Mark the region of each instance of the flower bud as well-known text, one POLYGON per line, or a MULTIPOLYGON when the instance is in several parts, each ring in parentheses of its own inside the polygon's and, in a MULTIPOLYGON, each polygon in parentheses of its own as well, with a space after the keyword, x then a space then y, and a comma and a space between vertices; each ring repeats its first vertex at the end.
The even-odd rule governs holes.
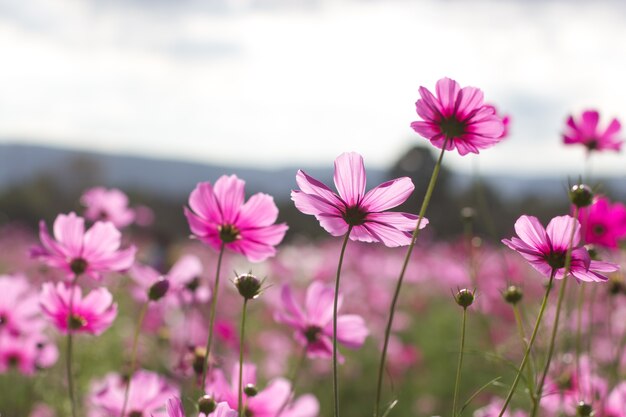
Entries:
POLYGON ((211 413, 216 409, 217 405, 215 401, 211 396, 207 395, 202 395, 204 396, 200 397, 197 403, 199 412, 207 415, 211 413))
POLYGON ((243 391, 248 397, 253 397, 257 395, 258 393, 258 391, 255 385, 250 383, 246 385, 243 391))
POLYGON ((523 292, 521 288, 517 286, 513 285, 510 285, 503 293, 503 297, 506 302, 510 304, 514 305, 521 301, 523 297, 523 292))
POLYGON ((162 278, 156 282, 149 288, 148 293, 148 297, 150 301, 156 301, 160 299, 165 296, 169 289, 170 285, 168 280, 162 278))
POLYGON ((581 401, 582 402, 579 402, 576 408, 576 416, 579 417, 591 417, 595 414, 591 406, 585 402, 581 401))
POLYGON ((246 274, 242 274, 235 278, 234 283, 237 289, 241 296, 248 300, 256 298, 260 295, 262 288, 262 281, 255 276, 250 273, 246 274))
POLYGON ((455 296, 455 300, 457 304, 465 309, 473 304, 475 297, 474 292, 468 289, 460 289, 455 296))
POLYGON ((471 207, 464 207, 463 209, 462 207, 460 214, 461 214, 461 218, 466 222, 470 222, 474 219, 476 214, 475 210, 471 207))
POLYGON ((569 195, 570 200, 575 206, 579 208, 586 207, 592 204, 593 200, 593 192, 590 187, 584 184, 577 184, 572 186, 570 190, 569 195))
POLYGON ((205 364, 205 357, 206 351, 204 347, 195 347, 193 354, 193 359, 192 366, 194 371, 197 375, 201 375, 203 373, 205 364))

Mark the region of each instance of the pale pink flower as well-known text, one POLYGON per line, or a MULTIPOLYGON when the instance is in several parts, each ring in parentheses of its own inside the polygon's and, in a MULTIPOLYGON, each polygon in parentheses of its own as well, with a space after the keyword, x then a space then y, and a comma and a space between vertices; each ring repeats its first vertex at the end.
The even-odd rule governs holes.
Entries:
MULTIPOLYGON (((139 370, 134 373, 130 382, 126 411, 123 417, 145 416, 162 417, 168 417, 165 406, 168 398, 180 396, 179 390, 160 375, 146 370, 139 370)), ((110 373, 101 380, 93 382, 88 398, 89 410, 88 417, 103 417, 120 416, 124 402, 125 392, 127 382, 121 375, 110 373)))
POLYGON ((0 335, 0 374, 7 372, 11 369, 16 369, 21 373, 27 375, 33 375, 38 369, 47 368, 53 365, 58 360, 58 351, 55 345, 51 344, 42 334, 34 334, 19 336, 15 336, 8 334, 0 335))
POLYGON ((55 240, 49 235, 45 222, 40 221, 40 239, 43 246, 33 249, 32 255, 40 259, 48 265, 62 270, 71 278, 85 274, 97 280, 101 279, 103 272, 124 271, 132 266, 136 250, 134 246, 120 251, 121 239, 121 234, 112 223, 98 221, 85 232, 84 219, 72 212, 67 215, 63 214, 58 215, 54 223, 53 229, 55 240))
POLYGON ((599 127, 599 112, 595 110, 587 110, 582 113, 580 120, 577 122, 573 116, 569 116, 567 122, 567 129, 563 136, 563 140, 565 144, 581 144, 585 146, 589 152, 596 150, 597 151, 610 150, 619 151, 624 140, 618 137, 621 127, 620 123, 617 119, 613 118, 607 128, 603 132, 599 127))
POLYGON ((56 417, 56 414, 52 408, 46 404, 40 403, 36 405, 35 405, 29 415, 29 417, 56 417))
MULTIPOLYGON (((296 330, 295 337, 299 344, 306 347, 308 357, 321 357, 328 358, 332 357, 333 317, 333 305, 334 291, 332 287, 326 286, 318 281, 314 281, 307 289, 305 300, 304 309, 300 308, 297 302, 292 295, 290 287, 285 284, 282 288, 281 299, 284 310, 275 313, 275 319, 279 322, 284 323, 296 330)), ((337 320, 337 342, 349 348, 356 349, 361 347, 369 332, 362 317, 357 315, 338 315, 337 320)), ((338 309, 341 307, 343 297, 340 293, 338 301, 338 309)))
POLYGON ((199 183, 189 196, 189 208, 185 207, 184 211, 192 232, 198 239, 219 251, 223 247, 246 256, 251 262, 260 262, 276 254, 275 246, 281 242, 288 228, 284 223, 275 224, 278 214, 278 210, 271 196, 261 193, 257 193, 244 203, 244 181, 234 175, 220 177, 213 186, 210 182, 199 183))
MULTIPOLYGON (((255 396, 249 397, 244 393, 245 413, 256 417, 276 417, 278 412, 290 398, 291 392, 291 385, 289 381, 283 378, 275 378, 269 382, 265 388, 259 390, 255 396)), ((239 367, 237 363, 233 369, 229 384, 221 370, 215 370, 207 383, 206 392, 219 402, 224 401, 235 411, 238 407, 238 397, 239 367)), ((280 417, 317 417, 319 410, 319 403, 313 395, 305 394, 294 400, 286 406, 282 412, 280 417)), ((257 385, 256 374, 256 367, 245 363, 242 372, 242 386, 249 384, 257 385)))
POLYGON ((626 417, 626 382, 621 382, 612 390, 608 397, 604 411, 602 415, 604 417, 626 417))
POLYGON ((131 224, 135 218, 135 214, 133 210, 128 207, 128 197, 120 189, 107 189, 103 187, 95 187, 86 191, 81 198, 81 203, 86 207, 85 214, 85 218, 92 221, 109 221, 114 224, 117 228, 123 228, 131 224))
POLYGON ((28 282, 23 276, 19 275, 14 276, 8 275, 1 275, 0 280, 0 335, 7 333, 14 336, 37 333, 41 332, 45 326, 45 322, 42 320, 38 303, 38 296, 37 292, 33 290, 28 282))
POLYGON ((86 333, 98 335, 110 327, 117 315, 117 304, 113 302, 113 298, 110 292, 105 288, 96 288, 83 298, 81 288, 77 286, 73 288, 63 283, 44 283, 40 299, 41 308, 44 314, 58 330, 66 334, 70 325, 72 333, 86 333), (70 299, 73 292, 72 314, 70 318, 70 299))
MULTIPOLYGON (((489 404, 479 409, 474 412, 473 417, 499 417, 504 401, 499 398, 494 398, 489 404)), ((506 410, 502 417, 527 417, 528 414, 520 410, 513 411, 509 410, 506 410)))
POLYGON ((592 205, 580 209, 578 217, 582 225, 584 239, 586 243, 599 245, 607 248, 616 249, 620 241, 626 238, 626 206, 619 202, 611 203, 607 197, 601 196, 596 196, 592 205))
MULTIPOLYGON (((390 247, 410 245, 412 234, 417 225, 418 216, 407 213, 385 211, 403 204, 415 188, 410 178, 404 177, 386 182, 365 193, 366 175, 362 156, 353 152, 341 154, 335 161, 334 183, 339 193, 339 196, 321 182, 311 177, 300 169, 295 177, 300 190, 293 190, 290 196, 301 213, 314 215, 325 230, 334 236, 343 236, 352 227, 349 239, 367 242, 380 242, 390 247)), ((425 227, 428 223, 427 219, 421 219, 420 228, 425 227)))
POLYGON ((572 233, 572 226, 574 230, 573 247, 571 258, 570 274, 578 281, 592 282, 597 281, 607 281, 608 277, 604 273, 613 272, 619 269, 618 265, 612 263, 592 260, 584 247, 579 247, 580 239, 580 222, 569 216, 561 216, 553 218, 545 230, 536 217, 523 215, 515 222, 515 229, 518 236, 502 240, 504 244, 516 251, 530 263, 532 267, 546 277, 550 277, 553 272, 555 279, 563 279, 565 271, 566 254, 572 233))
POLYGON ((467 87, 461 88, 457 82, 448 78, 441 78, 436 85, 436 98, 426 87, 420 87, 419 91, 421 98, 416 101, 416 111, 423 121, 416 121, 411 123, 411 127, 422 136, 430 140, 433 145, 441 150, 447 137, 446 151, 456 149, 461 156, 470 153, 479 153, 479 150, 493 146, 503 139, 505 128, 502 118, 498 117, 493 106, 484 104, 482 91, 474 87, 467 87))

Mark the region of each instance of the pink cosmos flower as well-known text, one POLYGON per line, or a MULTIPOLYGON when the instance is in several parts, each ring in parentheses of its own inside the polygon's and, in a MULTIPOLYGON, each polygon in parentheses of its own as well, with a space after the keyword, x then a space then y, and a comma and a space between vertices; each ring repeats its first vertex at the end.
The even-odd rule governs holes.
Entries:
MULTIPOLYGON (((185 417, 184 409, 182 403, 180 399, 176 397, 169 399, 166 405, 167 417, 185 417)), ((238 415, 236 411, 231 409, 226 402, 221 402, 217 404, 217 405, 215 410, 211 413, 209 415, 213 417, 235 417, 238 415)), ((198 413, 199 417, 207 417, 206 413, 198 413)))
MULTIPOLYGON (((299 170, 296 176, 296 181, 301 190, 292 190, 291 197, 298 209, 305 214, 314 215, 325 230, 334 236, 343 236, 351 226, 350 239, 367 242, 380 242, 390 247, 410 245, 412 234, 417 224, 418 216, 406 213, 384 211, 404 203, 415 188, 410 178, 404 177, 386 182, 365 193, 366 175, 362 156, 354 152, 341 154, 335 161, 334 182, 339 194, 339 196, 322 183, 299 170)), ((419 228, 425 227, 428 223, 427 219, 423 219, 419 228)))
POLYGON ((41 308, 45 316, 54 324, 56 328, 64 334, 68 332, 68 321, 73 333, 86 333, 98 335, 108 329, 117 315, 117 304, 113 302, 113 298, 110 292, 105 288, 99 288, 91 291, 84 299, 80 287, 76 286, 72 288, 63 283, 44 283, 40 299, 41 308), (73 290, 72 316, 70 318, 70 298, 73 290))
MULTIPOLYGON (((318 357, 331 358, 332 352, 333 324, 332 326, 334 289, 315 280, 307 289, 304 306, 304 310, 299 307, 291 292, 290 287, 285 284, 282 288, 281 298, 284 310, 276 313, 274 318, 279 322, 284 323, 295 329, 295 338, 302 346, 306 347, 308 357, 318 357)), ((362 317, 357 315, 339 315, 337 319, 337 342, 349 348, 356 349, 362 346, 369 332, 362 317)), ((338 303, 339 310, 343 298, 340 293, 338 303)))
POLYGON ((184 211, 193 234, 205 243, 219 251, 222 246, 245 256, 252 262, 260 262, 276 254, 275 246, 281 242, 288 228, 285 223, 275 224, 278 214, 278 210, 271 196, 261 193, 257 193, 244 203, 244 181, 234 175, 220 177, 213 186, 210 182, 199 183, 189 197, 189 208, 185 207, 184 211))
POLYGON ((112 223, 98 221, 85 232, 84 219, 72 212, 67 215, 62 214, 58 215, 54 223, 53 229, 55 240, 49 235, 45 222, 40 221, 40 239, 43 246, 33 249, 32 255, 42 260, 48 265, 65 271, 70 278, 85 274, 96 280, 100 280, 103 272, 122 271, 128 269, 133 264, 136 248, 132 246, 123 250, 119 250, 121 242, 121 234, 112 223))
POLYGON ((563 140, 565 144, 581 144, 585 146, 589 152, 596 150, 597 151, 609 150, 620 151, 623 141, 618 135, 621 128, 620 122, 614 118, 605 130, 601 131, 598 126, 599 120, 599 113, 595 110, 588 110, 583 112, 581 118, 578 122, 574 120, 574 116, 569 116, 567 122, 567 129, 563 136, 563 140))
POLYGON ((5 334, 9 334, 15 336, 26 334, 32 334, 41 332, 45 326, 40 314, 37 294, 23 276, 19 276, 2 275, 0 278, 0 300, 0 335, 5 334))
POLYGON ((416 121, 411 123, 411 127, 422 136, 430 140, 433 145, 441 150, 447 137, 446 151, 456 149, 461 156, 471 152, 478 154, 480 149, 491 147, 502 140, 505 130, 503 120, 497 116, 494 106, 483 103, 483 94, 480 89, 473 87, 467 87, 461 88, 457 82, 448 78, 441 78, 436 85, 436 98, 426 87, 420 87, 419 91, 421 98, 416 101, 416 111, 423 121, 416 121))
POLYGON ((20 336, 15 336, 8 334, 0 335, 0 374, 7 372, 11 369, 16 369, 21 373, 25 375, 33 375, 38 369, 51 367, 58 360, 58 350, 56 346, 52 344, 41 334, 35 334, 20 336))
MULTIPOLYGON (((488 405, 479 409, 474 412, 473 417, 498 417, 502 408, 504 401, 499 398, 494 398, 488 405)), ((513 411, 507 410, 503 415, 503 417, 527 417, 528 414, 520 410, 513 411)))
MULTIPOLYGON (((139 416, 168 417, 165 407, 167 400, 172 397, 176 397, 180 395, 177 388, 170 384, 166 379, 155 373, 144 370, 138 370, 133 375, 130 386, 126 411, 123 417, 130 417, 139 416)), ((121 375, 110 373, 100 380, 93 383, 88 397, 89 409, 88 417, 103 417, 120 416, 124 402, 126 383, 121 375)))
POLYGON ((608 397, 607 401, 606 406, 602 415, 604 417, 626 417, 626 382, 621 382, 612 390, 608 397))
POLYGON ((123 228, 131 224, 135 218, 135 214, 133 210, 128 207, 128 197, 120 189, 107 189, 103 187, 95 187, 86 191, 81 198, 81 203, 86 207, 85 214, 85 218, 92 221, 109 221, 114 224, 117 228, 123 228))
POLYGON ((554 279, 564 279, 566 255, 573 226, 574 234, 570 273, 578 282, 607 281, 608 279, 603 273, 616 271, 620 268, 612 263, 592 260, 584 247, 579 247, 580 237, 580 223, 569 216, 561 216, 553 218, 545 230, 536 217, 523 215, 515 222, 515 229, 518 236, 502 240, 504 244, 516 251, 530 263, 532 267, 546 277, 550 277, 554 271, 554 279))
POLYGON ((593 204, 587 207, 581 208, 578 217, 582 225, 584 238, 586 243, 599 245, 607 248, 616 249, 620 240, 626 238, 626 206, 618 202, 612 204, 609 199, 603 196, 599 196, 594 199, 593 204))
POLYGON ((56 414, 53 409, 49 406, 43 403, 39 403, 34 406, 30 414, 29 413, 29 417, 56 417, 56 414))
MULTIPOLYGON (((269 382, 265 388, 261 390, 253 397, 248 397, 244 392, 244 402, 245 406, 244 415, 251 415, 255 417, 276 417, 278 412, 290 398, 291 392, 291 385, 289 381, 283 378, 275 378, 269 382)), ((212 378, 208 381, 206 392, 219 402, 224 401, 235 411, 238 406, 238 395, 239 367, 237 363, 233 369, 231 376, 231 383, 229 384, 221 370, 214 370, 212 378)), ((319 404, 316 398, 308 393, 294 400, 281 411, 281 417, 317 417, 319 410, 319 404)), ((249 364, 244 364, 242 379, 242 386, 249 384, 257 385, 256 374, 256 367, 249 364)))

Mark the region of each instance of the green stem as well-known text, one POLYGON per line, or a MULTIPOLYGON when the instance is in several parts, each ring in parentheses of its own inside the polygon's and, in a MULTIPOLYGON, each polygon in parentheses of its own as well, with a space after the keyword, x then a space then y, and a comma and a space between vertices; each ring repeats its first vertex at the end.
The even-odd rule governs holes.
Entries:
POLYGON ((75 275, 75 276, 70 285, 69 315, 68 316, 67 330, 66 363, 66 373, 68 381, 68 392, 71 405, 71 409, 72 417, 76 417, 76 403, 74 391, 74 385, 72 365, 73 347, 73 323, 72 321, 74 313, 74 298, 75 288, 80 275, 75 275))
POLYGON ((385 331, 385 336, 378 370, 376 396, 374 410, 374 417, 378 417, 379 413, 381 397, 383 377, 389 340, 399 294, 408 265, 416 240, 419 235, 420 227, 431 199, 440 169, 448 140, 448 137, 444 142, 439 156, 430 179, 429 183, 419 214, 416 227, 413 233, 410 245, 408 247, 401 271, 398 279, 390 308, 388 319, 385 331))
POLYGON ((302 368, 306 359, 306 355, 307 349, 305 345, 294 369, 290 378, 291 382, 291 386, 289 395, 283 403, 277 413, 275 417, 280 417, 285 408, 287 407, 293 398, 295 392, 295 388, 302 368))
POLYGON ((553 326, 546 363, 544 367, 543 373, 536 391, 536 395, 537 400, 533 407, 531 414, 531 417, 535 417, 537 414, 541 400, 545 381, 553 355, 558 327, 562 303, 565 295, 568 277, 570 272, 574 239, 575 235, 577 218, 578 218, 578 208, 576 206, 572 220, 571 231, 568 247, 566 253, 564 268, 563 281, 559 293, 553 326))
POLYGON ((203 363, 203 370, 200 389, 204 392, 210 354, 212 343, 214 325, 219 286, 220 271, 225 245, 223 242, 219 252, 214 285, 212 294, 211 301, 208 337, 205 352, 203 363))
POLYGON ((244 345, 244 338, 246 317, 247 305, 248 299, 244 297, 242 312, 241 326, 240 333, 240 341, 239 364, 239 371, 238 394, 238 413, 239 417, 244 417, 243 402, 243 367, 244 345))
POLYGON ((460 345, 460 349, 458 363, 457 367, 455 384, 453 402, 453 408, 452 417, 457 417, 457 402, 460 383, 462 366, 465 341, 466 326, 467 308, 463 308, 462 331, 460 345))
MULTIPOLYGON (((576 358, 576 372, 577 380, 580 381, 580 360, 582 349, 582 316, 585 293, 586 286, 583 282, 579 289, 579 295, 577 305, 577 311, 576 334, 575 340, 576 358)), ((579 396, 582 394, 580 384, 578 384, 578 392, 579 396)))
POLYGON ((149 300, 146 300, 143 305, 141 309, 136 328, 134 334, 131 355, 130 371, 128 376, 128 380, 125 388, 123 405, 121 410, 120 417, 124 417, 128 403, 130 388, 132 377, 135 371, 136 363, 136 356, 140 331, 148 308, 149 300))
POLYGON ((506 398, 498 417, 502 417, 504 414, 510 402, 521 377, 523 371, 530 355, 530 352, 534 344, 543 315, 545 311, 550 292, 551 291, 556 270, 553 269, 542 302, 540 310, 538 315, 529 341, 527 346, 521 363, 515 378, 506 398))
POLYGON ((338 390, 337 347, 337 315, 339 291, 340 277, 342 265, 346 248, 353 226, 350 225, 344 239, 341 250, 337 270, 335 286, 333 309, 333 355, 332 359, 333 371, 333 388, 334 410, 334 417, 339 417, 338 390))
MULTIPOLYGON (((534 366, 534 361, 532 357, 532 351, 530 354, 530 365, 526 368, 527 374, 527 386, 530 399, 532 404, 534 404, 536 400, 534 396, 534 378, 535 373, 534 366)), ((519 334, 523 347, 526 349, 528 348, 528 343, 526 339, 522 318, 517 304, 513 304, 513 310, 519 334)))

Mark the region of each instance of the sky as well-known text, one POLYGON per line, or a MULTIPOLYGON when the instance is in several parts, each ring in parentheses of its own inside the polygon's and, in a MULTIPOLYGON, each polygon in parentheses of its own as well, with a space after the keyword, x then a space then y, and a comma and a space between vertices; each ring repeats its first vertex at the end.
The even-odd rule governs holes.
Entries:
POLYGON ((223 164, 270 167, 307 165, 329 166, 337 155, 348 150, 362 153, 368 166, 386 168, 414 144, 428 144, 408 126, 417 118, 414 105, 421 85, 433 90, 437 80, 445 76, 484 90, 486 100, 511 116, 511 135, 506 141, 476 157, 445 156, 447 165, 469 173, 477 167, 485 173, 579 175, 590 162, 593 174, 626 176, 626 158, 623 153, 595 156, 587 163, 583 149, 562 146, 561 135, 566 116, 597 107, 605 124, 614 116, 626 121, 626 25, 626 8, 617 1, 461 0, 36 0, 22 1, 0 0, 0 143, 32 143, 97 151, 223 164))

